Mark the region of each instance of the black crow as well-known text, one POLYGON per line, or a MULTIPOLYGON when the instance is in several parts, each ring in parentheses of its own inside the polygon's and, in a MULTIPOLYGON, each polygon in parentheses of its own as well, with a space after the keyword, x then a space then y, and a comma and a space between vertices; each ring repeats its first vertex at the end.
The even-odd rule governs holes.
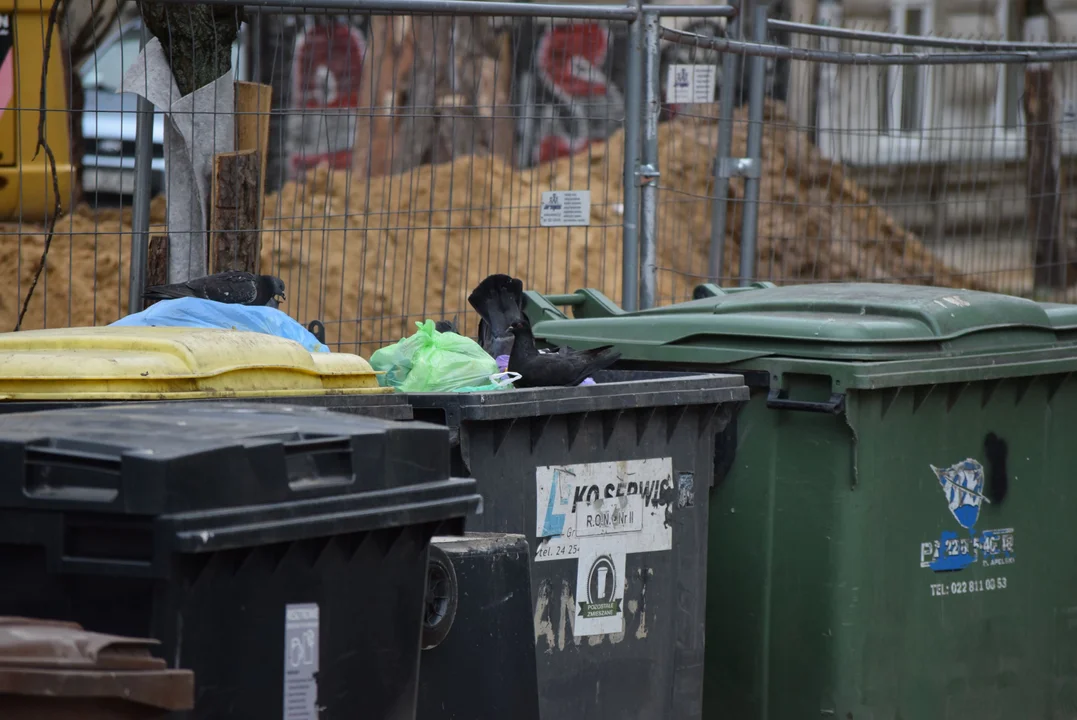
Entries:
POLYGON ((277 277, 266 275, 254 275, 250 273, 238 271, 226 271, 180 283, 148 287, 143 295, 146 300, 162 300, 192 297, 224 303, 254 306, 269 306, 275 308, 286 299, 284 282, 277 277))
POLYGON ((509 327, 515 322, 524 320, 523 305, 524 301, 522 281, 503 274, 492 274, 482 281, 469 296, 468 301, 480 316, 478 343, 493 357, 510 354, 513 342, 512 332, 509 327))
POLYGON ((621 354, 607 346, 585 351, 578 351, 565 347, 559 348, 557 352, 542 353, 536 348, 530 325, 525 317, 512 323, 510 327, 515 337, 507 369, 522 376, 513 385, 518 388, 560 386, 576 386, 597 371, 607 368, 620 358, 621 354))
POLYGON ((439 332, 443 333, 450 332, 459 334, 457 324, 457 317, 455 316, 451 321, 445 320, 440 320, 435 322, 435 329, 439 332))

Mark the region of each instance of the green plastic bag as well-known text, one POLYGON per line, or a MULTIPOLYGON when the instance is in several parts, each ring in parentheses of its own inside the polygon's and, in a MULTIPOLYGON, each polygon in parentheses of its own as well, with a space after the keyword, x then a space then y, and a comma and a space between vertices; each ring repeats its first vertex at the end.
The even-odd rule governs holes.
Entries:
POLYGON ((434 321, 428 319, 423 323, 416 323, 417 333, 394 344, 380 349, 371 354, 370 363, 374 370, 386 372, 378 379, 383 386, 390 386, 401 392, 447 392, 462 389, 496 389, 503 388, 490 377, 501 374, 496 361, 474 340, 455 333, 441 333, 436 330, 434 321))

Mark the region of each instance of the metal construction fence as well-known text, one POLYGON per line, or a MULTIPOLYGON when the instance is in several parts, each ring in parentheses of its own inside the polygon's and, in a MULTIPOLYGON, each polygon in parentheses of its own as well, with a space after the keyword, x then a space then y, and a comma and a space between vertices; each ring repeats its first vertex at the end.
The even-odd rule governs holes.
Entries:
MULTIPOLYGON (((54 37, 65 77, 59 99, 46 92, 15 92, 0 118, 0 244, 0 322, 29 328, 108 323, 139 307, 143 285, 231 267, 252 267, 285 280, 289 315, 325 323, 330 346, 366 354, 410 331, 415 321, 456 317, 463 332, 475 330, 466 295, 489 272, 507 272, 550 294, 595 286, 629 309, 688 299, 698 283, 885 281, 968 287, 1057 300, 1073 300, 1077 208, 1071 200, 1077 140, 1077 46, 1046 42, 934 38, 910 15, 901 34, 843 28, 837 6, 823 3, 818 25, 768 17, 768 6, 594 5, 553 5, 449 0, 346 0, 242 0, 154 0, 159 11, 145 19, 117 0, 92 0, 95 33, 57 21, 54 35, 47 34, 52 0, 41 0, 40 34, 21 45, 54 37), (4 168, 5 130, 17 137, 17 161, 4 168), (58 125, 72 138, 64 148, 47 129, 58 125), (191 30, 208 22, 215 28, 208 39, 191 30)), ((14 32, 15 77, 41 72, 40 49, 31 68, 14 32)))

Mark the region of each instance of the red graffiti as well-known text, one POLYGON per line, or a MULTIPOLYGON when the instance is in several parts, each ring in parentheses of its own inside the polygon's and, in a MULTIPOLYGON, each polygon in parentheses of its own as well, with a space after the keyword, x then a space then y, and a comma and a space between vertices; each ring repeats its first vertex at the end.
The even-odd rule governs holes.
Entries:
POLYGON ((352 158, 352 149, 334 152, 313 154, 296 154, 291 157, 292 170, 299 175, 324 163, 333 169, 346 169, 351 166, 352 158))
POLYGON ((578 153, 588 148, 591 144, 590 139, 578 137, 573 138, 566 135, 550 134, 541 138, 537 149, 536 158, 538 162, 547 162, 555 160, 561 157, 567 157, 578 153))
POLYGON ((537 70, 543 85, 565 104, 570 118, 560 117, 558 112, 545 121, 532 151, 533 162, 546 162, 578 153, 591 146, 591 121, 602 123, 609 110, 604 104, 613 100, 607 76, 603 69, 611 42, 610 31, 595 23, 554 26, 543 35, 537 47, 537 70), (594 98, 602 98, 601 106, 590 107, 585 101, 594 98), (589 117, 596 110, 599 116, 589 117))
POLYGON ((292 112, 288 118, 291 165, 295 175, 300 176, 308 169, 324 164, 334 168, 347 168, 351 161, 351 150, 354 139, 354 116, 348 110, 359 105, 365 42, 360 30, 341 20, 310 27, 297 38, 292 75, 292 112))
POLYGON ((593 96, 605 96, 607 92, 607 80, 601 68, 606 59, 609 46, 609 31, 594 23, 556 26, 543 36, 539 42, 537 64, 543 79, 558 94, 570 99, 593 96))
POLYGON ((316 25, 305 32, 297 39, 292 81, 293 103, 300 108, 345 108, 358 106, 365 43, 359 30, 343 22, 335 22, 331 24, 316 25))

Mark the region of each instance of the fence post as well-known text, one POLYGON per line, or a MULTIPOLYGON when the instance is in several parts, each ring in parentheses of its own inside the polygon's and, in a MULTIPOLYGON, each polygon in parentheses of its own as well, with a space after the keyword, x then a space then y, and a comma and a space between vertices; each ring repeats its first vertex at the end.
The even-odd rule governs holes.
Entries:
POLYGON ((623 210, 623 254, 622 307, 627 311, 638 310, 639 288, 639 206, 640 189, 638 176, 640 137, 642 54, 642 0, 636 0, 636 6, 639 11, 635 20, 629 24, 626 63, 626 77, 624 93, 625 118, 624 123, 623 210))
POLYGON ((644 12, 643 22, 644 38, 644 120, 642 158, 638 180, 641 186, 641 237, 640 260, 641 270, 640 293, 640 309, 648 309, 655 306, 657 277, 656 255, 658 160, 658 125, 661 108, 659 66, 659 15, 655 11, 644 12))
MULTIPOLYGON (((129 280, 128 314, 142 311, 146 277, 147 251, 149 237, 150 209, 152 190, 152 166, 154 107, 148 99, 139 94, 137 101, 134 192, 132 202, 132 227, 129 280)), ((143 25, 140 44, 143 49, 150 39, 149 30, 143 25)))
MULTIPOLYGON (((835 109, 839 107, 838 68, 837 64, 820 64, 817 69, 818 79, 815 95, 815 142, 824 158, 841 161, 841 148, 838 143, 839 137, 835 131, 841 127, 835 115, 835 109)), ((839 28, 843 26, 842 6, 834 0, 824 0, 818 4, 817 13, 818 24, 827 27, 839 28)), ((840 42, 837 38, 822 36, 819 42, 821 50, 833 52, 841 51, 840 42)))
MULTIPOLYGON (((749 286, 755 276, 760 185, 763 109, 765 90, 765 58, 761 55, 753 55, 750 62, 749 119, 746 156, 752 168, 745 180, 745 202, 742 228, 740 274, 740 286, 749 286)), ((765 44, 767 39, 767 24, 768 8, 766 4, 761 3, 754 6, 752 34, 754 43, 765 44)))
MULTIPOLYGON (((714 283, 720 283, 723 272, 730 178, 732 174, 729 161, 732 151, 733 115, 734 110, 737 56, 729 51, 722 53, 722 69, 720 89, 717 149, 714 162, 715 194, 712 206, 711 242, 709 256, 709 280, 714 283)), ((736 37, 740 21, 736 20, 727 25, 728 35, 736 37)))

